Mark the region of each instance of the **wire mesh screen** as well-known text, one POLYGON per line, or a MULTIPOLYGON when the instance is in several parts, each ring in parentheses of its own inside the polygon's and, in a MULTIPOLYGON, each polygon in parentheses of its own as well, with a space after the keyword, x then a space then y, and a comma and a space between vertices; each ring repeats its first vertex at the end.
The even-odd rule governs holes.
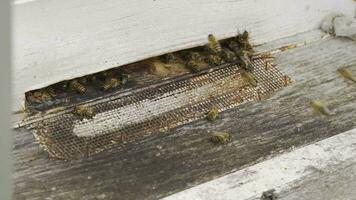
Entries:
POLYGON ((187 74, 173 80, 167 80, 160 83, 118 94, 105 98, 84 103, 92 108, 95 115, 89 119, 82 119, 73 113, 73 107, 67 107, 63 111, 29 121, 25 121, 23 125, 33 133, 40 144, 48 152, 51 157, 62 159, 73 159, 85 156, 90 156, 121 144, 141 139, 154 134, 161 134, 172 128, 206 117, 207 112, 214 106, 218 107, 220 112, 237 106, 245 102, 260 100, 277 90, 287 85, 290 81, 289 77, 281 73, 277 67, 262 59, 255 59, 252 64, 256 67, 252 74, 258 86, 251 84, 242 77, 243 70, 237 65, 228 64, 213 68, 194 74, 187 74))

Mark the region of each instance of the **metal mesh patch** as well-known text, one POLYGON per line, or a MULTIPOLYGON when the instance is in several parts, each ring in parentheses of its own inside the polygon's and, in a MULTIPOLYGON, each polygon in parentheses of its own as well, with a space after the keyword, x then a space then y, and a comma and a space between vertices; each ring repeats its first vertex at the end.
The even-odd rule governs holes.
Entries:
POLYGON ((235 65, 224 65, 193 74, 184 75, 173 80, 167 80, 160 83, 118 94, 105 98, 84 103, 93 108, 95 115, 92 119, 81 119, 73 113, 73 107, 66 107, 63 111, 38 118, 25 120, 23 125, 33 133, 38 141, 52 157, 63 159, 73 159, 98 153, 114 146, 133 141, 155 134, 159 134, 173 128, 205 117, 210 108, 214 106, 218 107, 220 112, 237 106, 245 102, 258 100, 287 85, 290 79, 279 71, 277 67, 261 59, 256 59, 252 62, 255 67, 253 75, 257 82, 256 88, 248 83, 241 76, 242 69, 235 65))

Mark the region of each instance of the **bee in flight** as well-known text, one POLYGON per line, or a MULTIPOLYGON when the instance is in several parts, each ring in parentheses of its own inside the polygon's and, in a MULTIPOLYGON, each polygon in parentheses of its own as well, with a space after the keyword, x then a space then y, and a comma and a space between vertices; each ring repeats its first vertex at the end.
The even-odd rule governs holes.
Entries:
POLYGON ((352 75, 351 71, 345 68, 341 68, 337 70, 340 74, 342 76, 345 78, 350 80, 356 83, 356 78, 352 75))

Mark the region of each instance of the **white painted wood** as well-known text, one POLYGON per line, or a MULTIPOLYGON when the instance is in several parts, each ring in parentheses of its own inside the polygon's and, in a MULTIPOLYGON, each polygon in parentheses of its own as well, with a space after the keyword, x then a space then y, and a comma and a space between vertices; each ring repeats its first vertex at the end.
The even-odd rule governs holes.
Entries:
POLYGON ((317 28, 323 16, 332 11, 339 11, 349 15, 354 15, 354 0, 237 0, 233 1, 225 0, 134 0, 130 1, 118 0, 108 0, 104 1, 92 0, 18 0, 13 3, 13 27, 14 31, 13 40, 13 57, 14 61, 13 80, 13 111, 18 110, 24 104, 24 92, 46 86, 57 82, 140 60, 149 57, 205 43, 207 34, 212 33, 219 38, 224 38, 236 34, 237 30, 249 30, 256 43, 266 42, 298 33, 317 28))
POLYGON ((356 163, 356 129, 351 130, 321 141, 292 151, 270 159, 238 171, 183 191, 162 199, 165 200, 184 200, 188 199, 201 200, 230 200, 259 199, 263 191, 275 188, 277 192, 289 190, 293 187, 297 187, 301 180, 316 171, 327 171, 329 167, 341 165, 347 163, 356 163))

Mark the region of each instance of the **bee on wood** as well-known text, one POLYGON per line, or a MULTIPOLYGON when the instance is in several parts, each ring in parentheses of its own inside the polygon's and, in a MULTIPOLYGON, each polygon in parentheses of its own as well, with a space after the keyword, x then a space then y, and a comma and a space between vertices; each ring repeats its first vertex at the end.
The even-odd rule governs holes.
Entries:
POLYGON ((177 62, 178 58, 172 53, 169 53, 162 56, 162 61, 166 64, 177 62))
POLYGON ((223 61, 220 56, 211 54, 212 55, 208 55, 207 59, 206 57, 206 61, 209 65, 213 66, 217 66, 222 64, 223 62, 223 61))
POLYGON ((123 84, 123 85, 127 83, 129 81, 130 77, 130 75, 128 74, 121 74, 121 84, 123 84))
POLYGON ((225 62, 230 63, 235 63, 237 61, 237 57, 236 56, 233 52, 226 48, 223 48, 221 52, 221 57, 225 62))
POLYGON ((219 144, 226 144, 231 141, 231 137, 229 133, 225 132, 215 132, 209 137, 211 138, 209 138, 212 143, 219 144))
POLYGON ((257 87, 257 81, 254 77, 252 73, 246 71, 242 71, 244 72, 241 72, 241 75, 244 80, 254 87, 257 87))
POLYGON ((71 89, 81 94, 84 94, 86 91, 87 90, 85 86, 82 84, 76 79, 69 82, 69 84, 70 89, 71 89))
POLYGON ((342 76, 345 78, 350 80, 356 83, 356 79, 351 72, 351 71, 345 68, 341 68, 337 70, 340 74, 342 76))
POLYGON ((92 108, 85 105, 79 105, 75 107, 73 111, 73 114, 77 116, 82 119, 87 118, 85 119, 90 119, 94 116, 94 112, 92 108))
POLYGON ((325 105, 320 101, 314 100, 312 101, 311 102, 311 106, 312 106, 314 110, 323 115, 328 116, 336 114, 328 108, 326 105, 325 105))
POLYGON ((214 121, 218 116, 219 111, 218 107, 214 106, 209 110, 209 112, 207 114, 206 118, 210 121, 214 121))
POLYGON ((221 46, 219 42, 215 37, 214 35, 210 34, 208 36, 208 41, 207 48, 208 52, 212 54, 219 55, 221 51, 221 46))
POLYGON ((275 189, 271 189, 271 190, 266 191, 262 193, 262 195, 260 199, 263 200, 275 200, 279 197, 275 194, 275 189))
POLYGON ((116 78, 107 78, 104 82, 102 86, 102 89, 105 91, 109 89, 117 87, 120 83, 120 81, 116 78))

